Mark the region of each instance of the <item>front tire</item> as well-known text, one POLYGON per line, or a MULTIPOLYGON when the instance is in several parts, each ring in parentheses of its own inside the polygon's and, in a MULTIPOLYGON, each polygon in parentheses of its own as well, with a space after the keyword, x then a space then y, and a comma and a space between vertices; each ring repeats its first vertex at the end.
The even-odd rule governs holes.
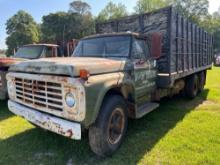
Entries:
POLYGON ((101 110, 97 119, 95 123, 89 129, 89 140, 90 146, 93 152, 99 156, 104 157, 112 155, 120 146, 127 130, 127 125, 128 121, 127 116, 127 109, 126 104, 124 100, 121 96, 115 95, 109 95, 105 100, 102 106, 101 110))

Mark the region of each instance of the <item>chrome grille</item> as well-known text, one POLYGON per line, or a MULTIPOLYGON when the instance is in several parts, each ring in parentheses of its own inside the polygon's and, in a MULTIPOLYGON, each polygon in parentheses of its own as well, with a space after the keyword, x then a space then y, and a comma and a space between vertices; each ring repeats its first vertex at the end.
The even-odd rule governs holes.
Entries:
POLYGON ((15 78, 16 92, 16 99, 20 102, 28 105, 29 106, 43 110, 50 111, 62 111, 63 109, 62 86, 60 83, 48 82, 44 81, 32 80, 20 78, 15 78))

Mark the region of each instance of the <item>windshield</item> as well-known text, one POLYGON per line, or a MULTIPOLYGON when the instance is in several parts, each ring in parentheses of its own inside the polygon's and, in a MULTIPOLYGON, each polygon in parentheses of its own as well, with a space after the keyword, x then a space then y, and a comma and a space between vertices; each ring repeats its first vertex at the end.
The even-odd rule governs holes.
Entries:
POLYGON ((19 48, 15 55, 15 57, 20 58, 35 59, 39 58, 39 56, 40 56, 42 52, 44 47, 42 46, 26 46, 19 48))
POLYGON ((131 36, 109 36, 107 37, 102 37, 87 39, 81 40, 73 53, 73 56, 88 57, 128 57, 129 55, 130 48, 131 36))

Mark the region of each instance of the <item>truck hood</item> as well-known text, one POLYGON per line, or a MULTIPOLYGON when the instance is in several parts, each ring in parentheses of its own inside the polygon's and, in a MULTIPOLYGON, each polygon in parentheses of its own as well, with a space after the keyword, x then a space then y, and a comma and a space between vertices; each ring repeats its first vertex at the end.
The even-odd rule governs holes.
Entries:
POLYGON ((66 58, 43 58, 41 59, 24 62, 14 65, 11 66, 9 70, 15 72, 19 72, 38 73, 45 74, 58 75, 62 75, 74 77, 79 76, 80 69, 84 69, 88 70, 91 75, 94 74, 107 73, 116 72, 124 70, 125 64, 126 64, 126 60, 111 59, 101 58, 97 58, 77 57, 68 57, 66 58))
POLYGON ((9 67, 11 65, 16 64, 20 62, 26 61, 26 59, 18 58, 0 58, 0 67, 9 67))

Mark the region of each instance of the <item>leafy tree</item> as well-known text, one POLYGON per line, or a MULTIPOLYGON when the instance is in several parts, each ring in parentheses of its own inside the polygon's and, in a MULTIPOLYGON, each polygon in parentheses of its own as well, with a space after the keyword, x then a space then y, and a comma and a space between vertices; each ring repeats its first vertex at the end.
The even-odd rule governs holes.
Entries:
POLYGON ((95 32, 95 22, 91 14, 86 14, 88 15, 83 15, 81 21, 80 36, 81 37, 82 37, 96 33, 95 32))
POLYGON ((213 17, 216 19, 220 19, 220 6, 218 10, 219 11, 217 11, 213 13, 213 17))
POLYGON ((80 37, 90 34, 94 33, 95 25, 94 26, 94 21, 92 17, 91 10, 91 6, 87 3, 83 1, 79 0, 76 0, 72 2, 68 5, 70 6, 69 13, 72 13, 79 14, 81 18, 81 25, 80 23, 81 27, 79 32, 80 36, 80 37))
POLYGON ((106 21, 106 20, 119 18, 127 15, 128 13, 126 9, 126 6, 120 3, 116 4, 112 3, 114 2, 109 2, 103 10, 100 10, 102 11, 98 14, 97 21, 99 22, 106 21))
POLYGON ((6 25, 6 31, 8 35, 8 36, 6 39, 6 43, 8 47, 8 49, 6 53, 7 55, 11 55, 13 54, 13 50, 18 47, 23 45, 28 44, 39 41, 39 33, 37 25, 32 16, 27 13, 26 12, 21 10, 22 11, 20 11, 9 19, 7 20, 6 25))
POLYGON ((166 6, 167 5, 169 4, 164 0, 139 0, 136 2, 136 6, 134 8, 135 12, 138 13, 143 13, 152 11, 166 6))
POLYGON ((176 7, 179 12, 180 12, 186 17, 197 23, 201 20, 208 15, 209 1, 207 0, 165 0, 170 4, 171 4, 176 7))
POLYGON ((42 41, 45 42, 50 42, 59 44, 63 43, 63 44, 69 40, 74 38, 78 39, 86 35, 88 35, 94 33, 94 23, 91 12, 90 11, 91 7, 85 2, 81 1, 74 1, 69 4, 70 8, 68 12, 62 12, 52 13, 46 16, 43 16, 43 22, 41 26, 42 37, 42 41))
POLYGON ((80 17, 78 14, 62 12, 58 12, 56 13, 52 13, 46 16, 43 16, 43 22, 41 26, 42 36, 43 43, 44 42, 48 42, 57 43, 66 39, 67 40, 71 39, 70 36, 78 38, 80 36, 76 33, 80 30, 80 17))
POLYGON ((218 11, 213 13, 214 27, 213 32, 214 30, 213 36, 214 34, 214 48, 216 52, 219 52, 220 50, 220 7, 219 7, 218 11))
POLYGON ((78 39, 86 35, 88 35, 94 32, 94 25, 92 17, 88 14, 83 16, 77 13, 56 12, 43 17, 43 22, 41 26, 42 36, 42 41, 44 42, 48 42, 60 44, 61 42, 65 42, 69 40, 74 38, 78 39))
POLYGON ((164 7, 168 5, 172 5, 181 13, 186 17, 194 21, 198 22, 202 19, 208 15, 209 0, 208 2, 208 0, 138 0, 134 9, 138 13, 149 12, 153 10, 158 9, 162 7, 164 7))
POLYGON ((215 52, 220 52, 220 29, 219 29, 215 31, 213 35, 214 37, 214 48, 215 52))
POLYGON ((80 0, 75 0, 77 1, 74 1, 70 3, 70 7, 69 12, 72 13, 77 13, 83 15, 87 14, 91 14, 90 9, 91 11, 91 8, 89 4, 85 2, 80 0))
POLYGON ((215 12, 211 15, 210 14, 205 17, 199 22, 200 26, 207 30, 208 32, 213 33, 214 39, 214 50, 216 51, 220 51, 220 8, 219 10, 215 12))

